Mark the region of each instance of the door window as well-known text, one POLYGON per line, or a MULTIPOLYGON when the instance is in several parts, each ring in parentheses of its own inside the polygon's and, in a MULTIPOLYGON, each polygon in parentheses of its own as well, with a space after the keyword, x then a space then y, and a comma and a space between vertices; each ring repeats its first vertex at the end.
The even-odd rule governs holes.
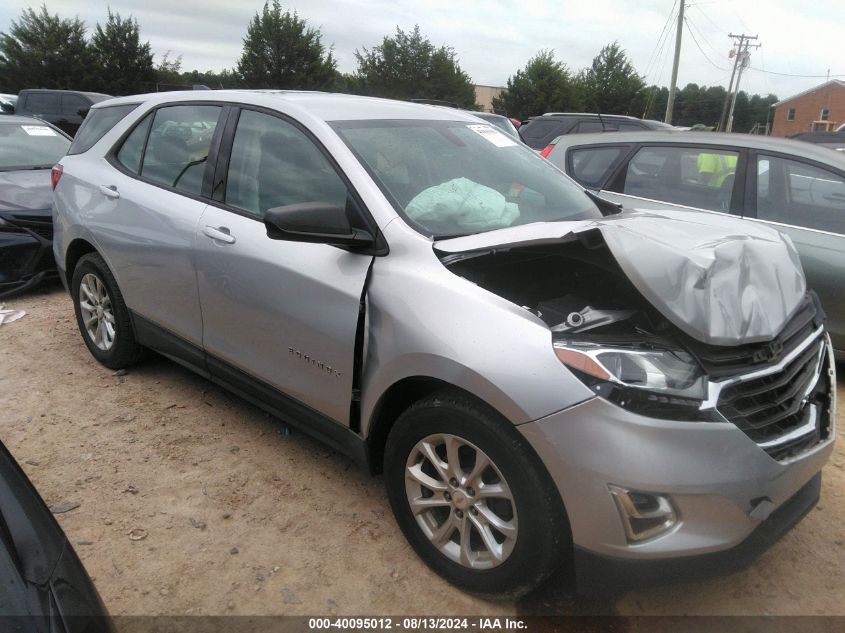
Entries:
POLYGON ((162 185, 193 194, 200 194, 210 145, 222 108, 218 106, 198 105, 180 105, 159 108, 155 113, 141 164, 141 176, 162 185))
POLYGON ((706 147, 701 148, 685 147, 645 147, 638 151, 627 167, 623 193, 671 203, 716 211, 729 211, 735 183, 735 174, 739 153, 706 147))
POLYGON ((140 172, 142 155, 148 132, 153 115, 149 114, 140 122, 126 138, 116 155, 117 160, 127 169, 136 175, 140 172))
POLYGON ((53 93, 28 93, 26 101, 26 111, 38 114, 52 114, 59 112, 59 98, 57 94, 53 93))
POLYGON ((608 172, 627 148, 619 146, 615 147, 582 148, 571 150, 572 175, 575 180, 588 187, 599 187, 606 177, 608 172))
POLYGON ((229 165, 225 197, 225 203, 259 218, 269 209, 294 204, 320 202, 346 209, 348 189, 333 167, 315 144, 295 126, 277 117, 245 109, 240 115, 233 143, 229 165))
POLYGON ((759 156, 757 166, 757 193, 756 210, 758 218, 793 225, 845 234, 845 178, 830 171, 798 161, 777 157, 759 156))
POLYGON ((91 105, 88 101, 79 95, 69 94, 65 94, 61 96, 61 111, 64 116, 79 116, 79 109, 89 109, 91 105))

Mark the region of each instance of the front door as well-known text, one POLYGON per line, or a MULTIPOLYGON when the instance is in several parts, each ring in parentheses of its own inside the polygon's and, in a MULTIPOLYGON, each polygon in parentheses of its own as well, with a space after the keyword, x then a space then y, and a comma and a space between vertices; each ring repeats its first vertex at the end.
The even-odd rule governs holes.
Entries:
MULTIPOLYGON (((315 142, 293 122, 265 112, 242 110, 235 129, 221 193, 215 190, 218 204, 208 206, 197 229, 197 274, 204 323, 203 336, 210 372, 230 381, 241 373, 342 424, 348 424, 352 392, 355 345, 361 299, 372 256, 353 253, 324 244, 269 239, 262 217, 268 209, 299 203, 323 202, 355 212, 358 207, 346 184, 315 142)), ((226 146, 221 151, 221 162, 225 163, 226 146)))

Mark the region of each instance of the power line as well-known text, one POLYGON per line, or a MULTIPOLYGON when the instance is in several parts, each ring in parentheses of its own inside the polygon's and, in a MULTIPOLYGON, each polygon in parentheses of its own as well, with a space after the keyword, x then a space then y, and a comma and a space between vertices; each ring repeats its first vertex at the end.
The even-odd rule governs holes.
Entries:
POLYGON ((674 18, 678 0, 675 1, 665 23, 650 57, 646 68, 645 77, 648 77, 653 70, 655 70, 666 42, 666 37, 668 33, 668 27, 674 18))
POLYGON ((707 61, 715 68, 721 71, 727 72, 729 70, 719 66, 714 62, 710 58, 701 46, 693 31, 692 24, 689 20, 685 19, 684 21, 691 36, 698 49, 707 61))
POLYGON ((826 78, 845 77, 845 73, 841 74, 831 74, 811 75, 807 75, 787 73, 766 70, 749 66, 748 68, 755 71, 767 74, 782 76, 804 78, 826 78))

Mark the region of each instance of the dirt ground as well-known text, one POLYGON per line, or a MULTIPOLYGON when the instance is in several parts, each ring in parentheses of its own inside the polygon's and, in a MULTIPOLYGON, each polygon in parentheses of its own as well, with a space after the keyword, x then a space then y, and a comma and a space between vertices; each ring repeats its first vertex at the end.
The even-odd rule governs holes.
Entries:
MULTIPOLYGON (((25 318, 0 327, 0 438, 22 465, 49 505, 76 502, 80 506, 57 517, 93 578, 112 615, 153 614, 529 615, 542 613, 631 615, 736 614, 844 615, 845 609, 845 406, 840 405, 838 449, 825 469, 821 503, 803 522, 744 572, 710 581, 631 592, 612 602, 574 597, 555 579, 539 592, 517 602, 486 602, 459 592, 431 572, 408 547, 392 518, 380 479, 369 477, 340 455, 300 433, 286 434, 281 423, 168 360, 155 357, 121 375, 96 364, 84 346, 74 322, 71 301, 60 287, 54 286, 6 301, 7 307, 27 310, 25 318)), ((837 387, 840 403, 845 399, 845 381, 837 387)))

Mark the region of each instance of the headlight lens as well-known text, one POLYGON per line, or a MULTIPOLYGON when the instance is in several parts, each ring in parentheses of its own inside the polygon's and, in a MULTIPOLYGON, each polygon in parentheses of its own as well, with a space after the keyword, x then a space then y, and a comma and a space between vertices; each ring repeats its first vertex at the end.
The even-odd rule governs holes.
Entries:
POLYGON ((556 355, 566 365, 601 381, 616 383, 629 388, 688 399, 705 400, 707 393, 706 377, 690 354, 681 350, 650 348, 604 346, 596 344, 568 341, 555 341, 554 346, 556 355))

